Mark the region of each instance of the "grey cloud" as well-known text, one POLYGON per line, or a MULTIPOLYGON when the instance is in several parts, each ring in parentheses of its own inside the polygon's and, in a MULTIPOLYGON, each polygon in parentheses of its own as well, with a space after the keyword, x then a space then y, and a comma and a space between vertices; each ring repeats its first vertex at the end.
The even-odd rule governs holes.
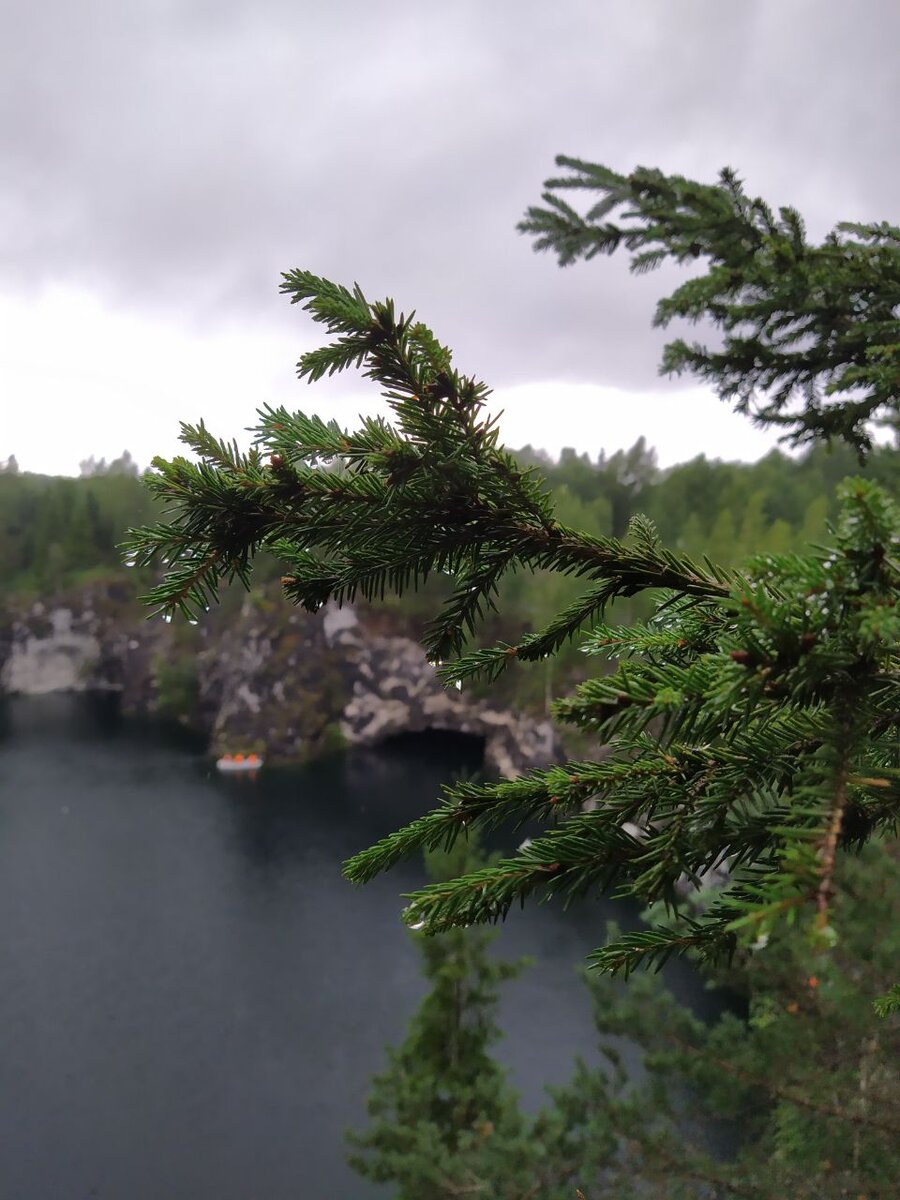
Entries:
POLYGON ((0 50, 0 266, 5 287, 34 288, 56 280, 80 283, 125 306, 171 309, 190 322, 210 323, 225 315, 272 323, 296 322, 299 343, 310 334, 276 294, 279 271, 301 264, 415 307, 457 351, 459 363, 501 385, 542 377, 652 387, 663 335, 649 328, 653 304, 675 276, 629 277, 624 262, 606 260, 560 272, 551 259, 534 256, 513 228, 562 151, 625 169, 641 163, 711 178, 723 164, 735 165, 753 191, 804 210, 818 235, 842 218, 888 218, 897 192, 893 129, 899 98, 894 68, 899 11, 891 0, 854 8, 838 0, 761 0, 751 5, 723 5, 717 0, 652 0, 632 5, 564 0, 546 6, 503 0, 426 5, 408 0, 391 3, 185 3, 16 0, 0 50))

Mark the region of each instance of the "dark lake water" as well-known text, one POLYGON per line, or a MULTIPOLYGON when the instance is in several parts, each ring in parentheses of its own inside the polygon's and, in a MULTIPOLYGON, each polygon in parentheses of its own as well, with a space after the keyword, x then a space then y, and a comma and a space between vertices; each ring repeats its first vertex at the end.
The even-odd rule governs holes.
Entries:
MULTIPOLYGON (((3 1200, 358 1200, 391 1194, 359 1179, 344 1164, 343 1129, 363 1124, 368 1078, 383 1065, 384 1044, 399 1040, 422 992, 416 949, 399 921, 400 895, 424 881, 420 863, 409 863, 358 891, 340 876, 341 860, 425 808, 456 770, 476 766, 476 750, 458 741, 423 739, 375 753, 355 753, 292 772, 263 771, 257 779, 218 777, 197 747, 170 733, 120 722, 108 702, 88 697, 52 696, 5 701, 0 707, 0 1193, 3 1200)), ((528 1105, 537 1105, 544 1083, 564 1081, 576 1053, 590 1057, 592 1030, 587 992, 577 977, 578 963, 601 939, 613 905, 599 900, 564 915, 560 907, 534 907, 511 917, 497 941, 500 954, 534 956, 536 963, 504 996, 502 1057, 528 1105)), ((697 991, 689 975, 675 976, 680 991, 697 991)))

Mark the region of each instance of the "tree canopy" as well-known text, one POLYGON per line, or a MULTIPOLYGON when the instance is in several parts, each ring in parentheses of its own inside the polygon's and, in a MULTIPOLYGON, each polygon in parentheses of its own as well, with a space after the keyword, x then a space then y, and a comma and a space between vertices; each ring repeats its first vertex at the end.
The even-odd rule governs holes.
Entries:
POLYGON ((654 324, 665 327, 675 318, 709 322, 723 332, 723 345, 717 351, 679 338, 665 347, 661 370, 669 374, 695 373, 761 425, 780 425, 793 445, 832 436, 850 441, 861 453, 871 447, 871 423, 880 421, 896 430, 899 363, 896 308, 900 305, 900 228, 888 223, 841 222, 818 246, 808 242, 802 216, 790 206, 780 206, 777 217, 764 199, 748 197, 734 171, 723 169, 718 184, 709 185, 642 167, 625 177, 603 166, 560 155, 556 164, 569 172, 545 183, 544 206, 531 207, 518 228, 534 236, 536 249, 555 251, 562 266, 624 247, 632 252, 631 269, 640 274, 670 259, 682 265, 703 257, 709 269, 685 282, 657 305, 654 324), (600 193, 600 199, 581 215, 563 196, 574 190, 600 193), (609 217, 619 209, 619 224, 609 217))
MULTIPOLYGON (((325 329, 331 340, 300 358, 297 374, 310 382, 355 366, 382 388, 395 420, 367 419, 357 431, 285 407, 262 409, 249 453, 218 440, 202 423, 181 428, 195 459, 155 460, 149 483, 167 509, 168 521, 134 531, 131 553, 140 566, 162 558, 167 575, 147 599, 160 613, 195 616, 216 600, 223 579, 249 580, 253 557, 264 548, 285 561, 284 594, 307 609, 414 589, 435 573, 449 577, 452 590, 426 631, 425 644, 446 683, 498 679, 513 662, 536 663, 553 656, 584 626, 600 672, 554 705, 557 718, 590 733, 603 753, 508 781, 450 786, 435 809, 346 863, 347 877, 360 884, 411 852, 445 846, 470 830, 539 821, 544 831, 511 857, 411 895, 405 917, 432 932, 499 920, 527 897, 567 899, 599 888, 665 906, 668 916, 595 952, 596 966, 625 971, 690 949, 709 961, 732 953, 741 935, 762 946, 781 919, 806 915, 818 946, 835 941, 831 904, 837 853, 896 827, 898 812, 898 535, 898 508, 886 490, 861 477, 840 485, 840 512, 825 545, 805 553, 762 554, 740 568, 664 546, 651 520, 637 516, 620 537, 582 533, 559 520, 538 470, 522 467, 500 446, 484 383, 454 369, 450 350, 416 317, 301 269, 283 276, 283 291, 325 329), (506 576, 524 568, 578 579, 581 593, 540 628, 498 645, 474 642, 506 576), (729 880, 704 911, 684 911, 684 889, 723 865, 729 880), (652 602, 649 618, 623 627, 605 622, 611 601, 646 594, 652 602)), ((865 455, 873 421, 897 422, 896 337, 900 242, 892 226, 842 226, 819 247, 807 244, 798 214, 748 199, 730 172, 712 187, 644 170, 627 177, 565 159, 574 175, 549 185, 547 209, 530 210, 524 227, 564 260, 626 246, 636 269, 703 256, 709 268, 659 304, 657 320, 682 315, 719 324, 726 336, 719 352, 672 343, 663 368, 695 371, 759 422, 782 426, 792 441, 840 437, 865 455), (561 186, 594 187, 602 197, 583 219, 557 196, 561 186), (628 227, 600 221, 626 201, 628 227)))

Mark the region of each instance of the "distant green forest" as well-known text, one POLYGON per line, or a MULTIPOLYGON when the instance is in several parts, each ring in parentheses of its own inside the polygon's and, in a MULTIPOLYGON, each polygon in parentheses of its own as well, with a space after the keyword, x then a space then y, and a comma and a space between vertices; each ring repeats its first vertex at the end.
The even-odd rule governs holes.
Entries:
MULTIPOLYGON (((763 550, 776 553, 794 550, 822 537, 833 509, 835 485, 847 475, 861 473, 897 491, 900 484, 900 452, 887 446, 876 450, 863 470, 847 447, 828 449, 818 446, 799 459, 774 451, 754 464, 711 461, 702 456, 662 471, 656 465, 656 453, 642 437, 631 449, 595 459, 567 448, 557 462, 529 446, 515 453, 522 464, 534 464, 547 479, 561 522, 597 535, 623 536, 631 516, 640 511, 654 520, 664 543, 692 554, 704 553, 728 565, 763 550)), ((119 545, 127 528, 158 519, 153 498, 143 486, 136 465, 128 453, 110 463, 86 461, 80 479, 19 472, 13 458, 0 467, 0 588, 6 593, 63 590, 79 582, 83 576, 121 569, 119 545)))
POLYGON ((111 463, 91 459, 81 464, 81 478, 54 476, 20 471, 13 456, 0 469, 0 595, 37 594, 52 596, 88 580, 117 574, 124 570, 118 546, 127 527, 158 519, 157 505, 141 481, 138 468, 127 451, 111 463))
MULTIPOLYGON (((759 552, 789 552, 825 538, 827 522, 833 513, 836 483, 847 475, 861 473, 886 485, 895 495, 900 489, 900 451, 886 446, 875 450, 862 470, 850 449, 818 446, 796 459, 775 451, 753 464, 711 461, 703 457, 661 471, 656 465, 656 453, 642 437, 631 449, 596 458, 567 448, 558 461, 528 446, 516 453, 521 463, 535 466, 547 480, 561 522, 595 535, 625 536, 630 517, 641 511, 655 522, 663 542, 690 555, 706 555, 728 566, 759 552)), ((80 479, 19 472, 14 459, 0 466, 0 598, 51 596, 126 574, 119 549, 128 528, 158 521, 160 514, 129 453, 110 463, 86 461, 80 479)), ((550 574, 519 574, 503 581, 496 618, 482 631, 486 638, 512 638, 544 622, 581 591, 579 580, 550 574)), ((509 700, 537 707, 552 688, 558 691, 582 675, 583 658, 575 646, 555 660, 511 676, 509 700)), ((446 591, 447 580, 435 578, 421 591, 387 603, 415 629, 431 616, 446 591)), ((279 563, 264 556, 258 561, 257 579, 263 586, 280 575, 279 563)), ((612 618, 625 621, 640 615, 642 601, 619 602, 612 618)), ((146 572, 128 572, 139 591, 150 587, 155 580, 146 572)))

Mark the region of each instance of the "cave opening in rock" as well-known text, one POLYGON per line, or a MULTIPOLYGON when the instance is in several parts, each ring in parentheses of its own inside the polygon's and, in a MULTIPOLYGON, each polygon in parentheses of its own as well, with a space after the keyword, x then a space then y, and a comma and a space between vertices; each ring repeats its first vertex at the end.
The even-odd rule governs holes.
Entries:
POLYGON ((423 757, 444 762, 449 766, 458 770, 477 771, 483 769, 486 739, 482 735, 454 730, 427 728, 420 731, 407 731, 385 738, 378 746, 379 752, 406 757, 423 757))

